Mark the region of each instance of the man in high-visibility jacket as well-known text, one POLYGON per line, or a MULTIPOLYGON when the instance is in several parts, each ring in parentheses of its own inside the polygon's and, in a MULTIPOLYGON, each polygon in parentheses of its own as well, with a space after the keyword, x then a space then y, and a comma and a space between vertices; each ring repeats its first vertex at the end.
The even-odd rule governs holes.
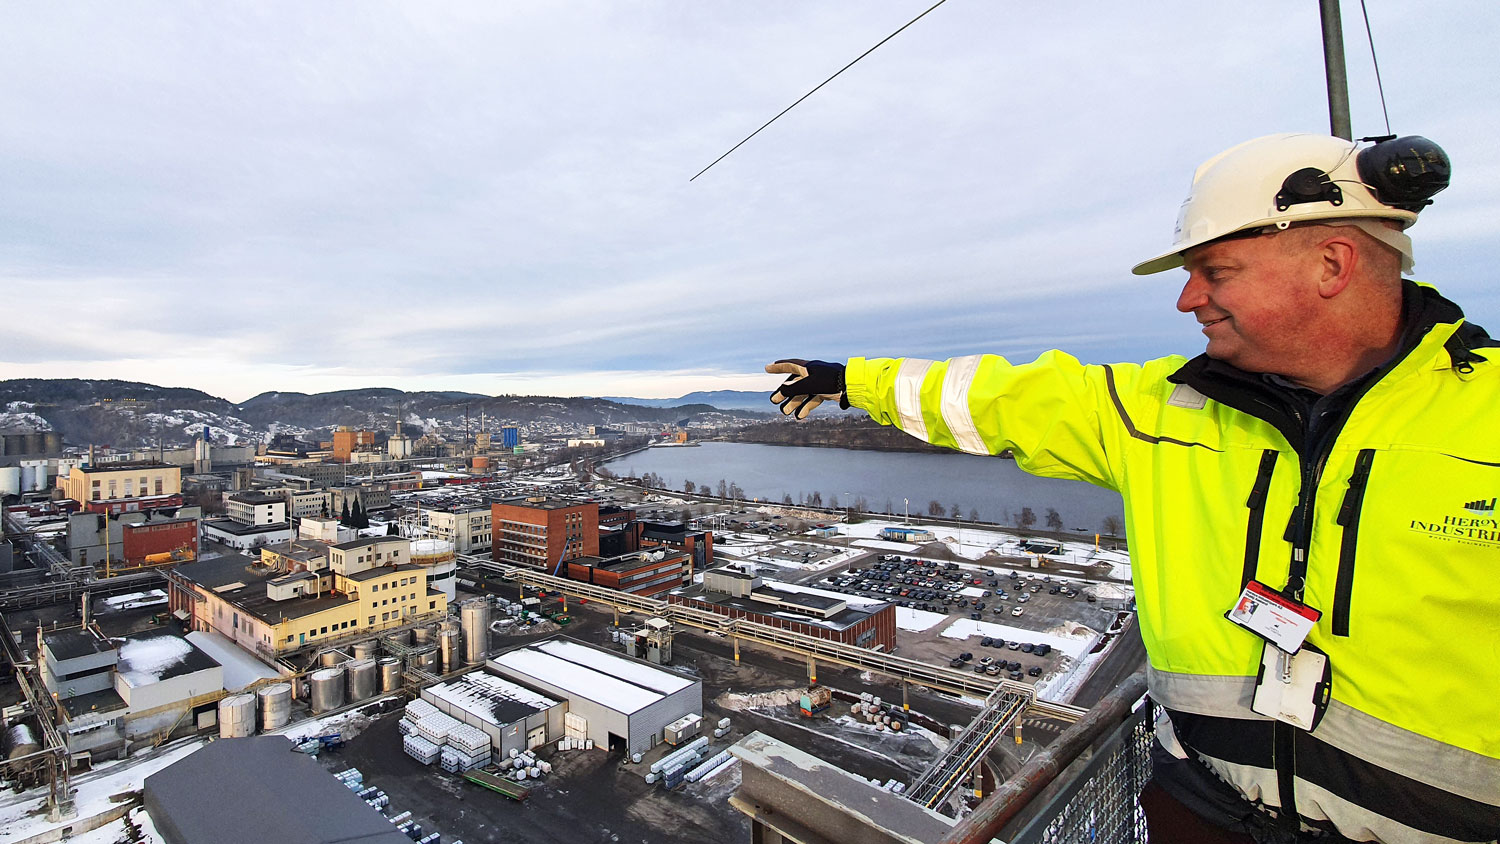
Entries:
POLYGON ((854 358, 843 364, 788 359, 766 368, 790 376, 771 399, 800 418, 823 400, 836 400, 930 442, 981 455, 1009 449, 1021 467, 1038 475, 1087 481, 1122 493, 1151 695, 1167 712, 1157 727, 1154 780, 1142 796, 1154 841, 1494 841, 1500 834, 1500 558, 1500 347, 1433 288, 1401 279, 1412 268, 1412 244, 1403 231, 1447 180, 1447 160, 1432 142, 1410 137, 1368 146, 1316 135, 1277 135, 1233 147, 1198 168, 1170 250, 1134 268, 1139 275, 1183 266, 1189 274, 1176 305, 1203 325, 1207 353, 1135 364, 1085 365, 1058 351, 1021 365, 990 354, 936 361, 854 358))

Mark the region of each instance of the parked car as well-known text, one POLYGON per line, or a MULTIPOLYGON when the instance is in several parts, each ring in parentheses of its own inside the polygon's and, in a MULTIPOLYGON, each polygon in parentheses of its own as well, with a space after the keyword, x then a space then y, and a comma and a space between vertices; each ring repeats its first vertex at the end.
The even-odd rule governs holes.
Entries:
POLYGON ((986 669, 986 673, 991 676, 997 676, 1002 669, 998 663, 990 664, 986 669))
POLYGON ((1028 670, 1027 674, 1033 677, 1041 676, 1042 670, 1040 666, 1034 666, 1028 670))
POLYGON ((986 636, 981 639, 981 646, 986 647, 992 646, 993 642, 992 637, 986 636))
POLYGON ((1024 607, 1017 607, 1011 612, 1012 616, 1018 617, 1024 614, 1024 607))
POLYGON ((1030 643, 1024 643, 1021 648, 1022 652, 1027 653, 1032 653, 1035 649, 1034 644, 1030 643))

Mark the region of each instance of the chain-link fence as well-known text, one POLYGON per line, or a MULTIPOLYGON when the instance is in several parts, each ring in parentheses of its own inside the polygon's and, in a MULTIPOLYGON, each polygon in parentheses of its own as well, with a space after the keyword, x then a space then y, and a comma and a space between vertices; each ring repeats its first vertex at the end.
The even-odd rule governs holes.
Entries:
POLYGON ((1151 751, 1156 706, 1142 705, 1098 746, 1093 755, 1067 784, 1037 809, 1035 813, 1008 841, 1012 844, 1139 844, 1148 841, 1144 815, 1138 804, 1138 796, 1151 775, 1151 751))

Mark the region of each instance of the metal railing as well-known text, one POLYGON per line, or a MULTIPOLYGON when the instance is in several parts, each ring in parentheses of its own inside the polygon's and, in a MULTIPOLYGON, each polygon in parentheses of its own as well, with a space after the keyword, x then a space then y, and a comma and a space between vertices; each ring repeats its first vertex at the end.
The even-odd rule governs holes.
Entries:
POLYGON ((1124 682, 1096 705, 1085 718, 1070 726, 1051 746, 1030 758, 1025 765, 948 834, 942 844, 981 844, 997 837, 1011 844, 1146 844, 1145 819, 1137 798, 1151 775, 1151 750, 1156 707, 1140 701, 1145 690, 1144 673, 1135 674, 1124 682))

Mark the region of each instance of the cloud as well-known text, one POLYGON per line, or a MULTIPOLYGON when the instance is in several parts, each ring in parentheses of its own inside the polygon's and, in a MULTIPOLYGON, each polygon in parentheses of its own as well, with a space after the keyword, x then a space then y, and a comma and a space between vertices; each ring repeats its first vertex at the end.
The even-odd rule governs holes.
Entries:
MULTIPOLYGON (((868 57, 693 183, 687 177, 919 10, 843 2, 825 4, 452 3, 435 6, 270 3, 240 8, 89 3, 27 8, 0 31, 0 169, 0 282, 6 294, 0 376, 168 378, 227 396, 312 385, 533 384, 585 394, 752 382, 763 361, 789 355, 1033 353, 1056 344, 1095 361, 1199 350, 1202 339, 1172 305, 1180 279, 1133 279, 1128 266, 1162 248, 1196 162, 1259 133, 1326 126, 1316 9, 1292 0, 1242 7, 1174 1, 1151 8, 1055 5, 1017 10, 985 3, 945 5, 868 57)), ((1494 4, 1449 0, 1419 17, 1371 9, 1395 131, 1427 133, 1454 154, 1456 179, 1416 230, 1421 268, 1483 323, 1500 324, 1500 301, 1484 287, 1500 232, 1493 141, 1500 129, 1500 88, 1474 56, 1500 19, 1494 4)), ((1357 132, 1383 132, 1365 45, 1353 18, 1345 22, 1357 132)))

